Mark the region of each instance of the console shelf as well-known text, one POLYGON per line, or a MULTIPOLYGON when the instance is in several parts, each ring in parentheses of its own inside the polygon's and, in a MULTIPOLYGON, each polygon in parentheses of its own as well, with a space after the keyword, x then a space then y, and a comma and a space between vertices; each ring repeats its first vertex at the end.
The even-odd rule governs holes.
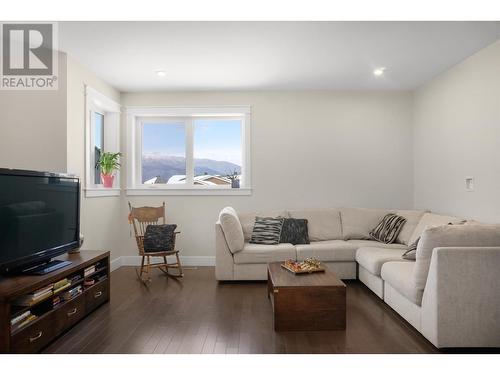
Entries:
POLYGON ((110 264, 110 252, 94 251, 81 251, 80 253, 64 255, 55 259, 72 261, 70 265, 45 275, 37 276, 28 276, 24 275, 0 278, 0 353, 36 353, 91 312, 109 300, 110 264), (81 274, 80 278, 69 287, 52 294, 28 307, 16 305, 16 299, 40 289, 65 278, 70 278, 81 274), (11 318, 28 310, 37 316, 24 326, 15 329, 11 328, 11 318), (54 297, 61 295, 78 285, 82 287, 82 292, 54 306, 52 301, 54 297), (96 271, 84 278, 84 268, 96 265, 96 271), (84 286, 84 281, 98 276, 102 277, 90 286, 84 286))

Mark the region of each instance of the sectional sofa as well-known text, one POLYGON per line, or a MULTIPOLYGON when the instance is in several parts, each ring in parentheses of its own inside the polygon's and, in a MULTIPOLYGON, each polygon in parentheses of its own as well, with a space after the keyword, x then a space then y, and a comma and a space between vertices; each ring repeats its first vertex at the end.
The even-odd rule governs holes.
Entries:
POLYGON ((223 209, 215 226, 216 236, 216 277, 219 281, 236 280, 265 280, 267 276, 267 263, 290 259, 303 260, 310 257, 318 258, 342 279, 358 279, 389 305, 438 348, 455 347, 500 347, 500 226, 466 222, 461 218, 442 215, 420 210, 397 210, 350 208, 269 211, 249 213, 237 213, 230 207, 223 209), (249 243, 256 216, 304 218, 308 220, 308 232, 311 243, 306 245, 279 244, 275 245, 259 245, 249 243), (370 239, 369 233, 387 213, 395 213, 406 218, 406 222, 394 244, 384 244, 370 239), (402 255, 413 242, 420 238, 416 254, 416 261, 403 260, 402 255))

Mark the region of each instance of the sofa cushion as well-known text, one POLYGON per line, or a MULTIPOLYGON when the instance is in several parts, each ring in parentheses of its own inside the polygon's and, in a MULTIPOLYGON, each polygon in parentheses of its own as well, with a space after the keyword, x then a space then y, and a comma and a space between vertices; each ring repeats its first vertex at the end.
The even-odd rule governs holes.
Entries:
POLYGON ((380 276, 381 269, 383 264, 390 261, 402 261, 401 257, 405 250, 399 249, 393 249, 370 247, 362 247, 357 250, 356 255, 356 261, 364 268, 372 274, 376 276, 380 276))
POLYGON ((426 283, 430 265, 433 250, 438 247, 495 247, 500 246, 500 225, 444 225, 442 226, 429 228, 425 230, 420 239, 417 247, 416 258, 413 280, 416 288, 423 290, 426 283))
POLYGON ((322 241, 312 242, 307 245, 296 245, 297 255, 297 260, 301 261, 306 259, 312 257, 324 262, 333 261, 355 261, 355 254, 358 247, 343 240, 329 240, 327 241, 322 241))
POLYGON ((283 210, 264 210, 256 212, 248 213, 238 213, 238 215, 242 228, 244 236, 245 241, 249 241, 252 234, 255 221, 255 217, 259 216, 260 217, 282 217, 286 218, 289 217, 287 211, 283 210))
POLYGON ((242 251, 235 253, 233 257, 236 264, 258 264, 282 261, 289 259, 293 259, 296 260, 296 251, 294 245, 288 244, 266 245, 245 243, 242 251))
POLYGON ((398 235, 406 221, 404 217, 394 214, 387 214, 374 229, 370 231, 370 237, 379 242, 386 243, 386 244, 393 243, 396 241, 398 235))
POLYGON ((279 243, 290 243, 294 245, 301 244, 309 244, 310 242, 308 234, 308 220, 306 219, 284 218, 282 229, 279 243))
POLYGON ((219 217, 219 221, 221 225, 229 249, 233 254, 243 249, 244 241, 244 237, 242 227, 236 212, 232 207, 226 207, 221 210, 219 217))
POLYGON ((412 302, 420 306, 421 304, 423 292, 415 287, 412 279, 415 263, 413 262, 396 261, 398 262, 390 262, 384 263, 381 269, 381 276, 384 281, 389 284, 401 294, 412 302))
POLYGON ((334 209, 319 209, 297 210, 289 210, 288 212, 291 218, 308 219, 308 225, 309 241, 318 241, 342 239, 342 227, 339 209, 332 208, 334 209))
POLYGON ((389 213, 394 213, 394 211, 382 209, 349 208, 341 208, 340 210, 341 214, 342 230, 344 240, 355 239, 370 239, 369 231, 376 227, 385 215, 389 213))
POLYGON ((423 215, 427 212, 423 210, 397 210, 396 214, 405 218, 406 222, 400 232, 395 242, 401 243, 407 245, 411 244, 410 239, 415 229, 423 215))
POLYGON ((371 240, 348 240, 347 242, 352 245, 356 246, 357 248, 364 247, 374 247, 378 248, 397 249, 402 249, 406 250, 408 246, 401 244, 395 243, 389 244, 385 244, 377 241, 371 240))
POLYGON ((407 244, 413 244, 422 234, 425 229, 429 227, 434 227, 444 225, 451 223, 457 223, 462 221, 463 219, 456 217, 443 215, 439 215, 434 213, 425 213, 421 218, 415 229, 409 239, 407 244))
POLYGON ((283 223, 285 219, 281 217, 276 218, 270 217, 256 217, 254 226, 251 238, 249 242, 254 244, 273 245, 280 243, 281 234, 283 223))

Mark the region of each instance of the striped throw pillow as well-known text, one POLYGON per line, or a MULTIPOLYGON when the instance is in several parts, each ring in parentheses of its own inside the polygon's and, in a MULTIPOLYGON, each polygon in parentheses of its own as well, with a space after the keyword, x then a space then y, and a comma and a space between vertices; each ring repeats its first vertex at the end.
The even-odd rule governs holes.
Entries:
POLYGON ((409 246, 407 251, 402 255, 402 258, 407 260, 411 260, 415 261, 416 259, 416 252, 420 238, 420 236, 414 243, 409 246))
POLYGON ((269 217, 256 217, 251 238, 249 243, 257 244, 274 245, 279 244, 284 220, 284 218, 280 217, 275 218, 269 217))
POLYGON ((377 226, 369 233, 370 237, 377 241, 388 244, 393 243, 396 239, 398 235, 406 221, 406 218, 395 214, 387 214, 377 226))

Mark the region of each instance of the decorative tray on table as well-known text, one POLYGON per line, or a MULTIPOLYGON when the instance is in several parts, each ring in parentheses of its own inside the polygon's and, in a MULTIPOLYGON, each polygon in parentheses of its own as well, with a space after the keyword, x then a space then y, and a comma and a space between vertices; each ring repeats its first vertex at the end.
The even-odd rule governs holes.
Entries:
POLYGON ((307 274, 317 272, 325 272, 325 267, 321 263, 321 262, 313 258, 309 258, 301 262, 299 262, 292 260, 287 260, 281 264, 281 267, 295 274, 307 274))

